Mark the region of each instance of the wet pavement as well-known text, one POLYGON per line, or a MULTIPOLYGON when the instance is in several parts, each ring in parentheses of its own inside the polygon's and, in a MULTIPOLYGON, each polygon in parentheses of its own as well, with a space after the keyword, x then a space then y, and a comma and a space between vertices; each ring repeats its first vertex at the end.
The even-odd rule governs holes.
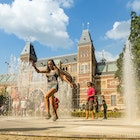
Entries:
POLYGON ((30 117, 6 117, 0 116, 0 140, 4 135, 19 136, 29 136, 49 138, 55 139, 58 138, 62 139, 66 138, 78 140, 76 139, 140 139, 140 121, 128 123, 125 122, 125 120, 110 118, 106 120, 105 120, 101 118, 93 120, 90 119, 86 120, 85 118, 69 117, 63 117, 54 122, 52 119, 48 120, 44 118, 30 117))

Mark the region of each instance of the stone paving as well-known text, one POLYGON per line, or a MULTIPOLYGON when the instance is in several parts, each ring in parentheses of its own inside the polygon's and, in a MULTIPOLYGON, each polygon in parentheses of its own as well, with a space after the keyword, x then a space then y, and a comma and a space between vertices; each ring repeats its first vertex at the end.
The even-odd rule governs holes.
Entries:
POLYGON ((128 123, 127 124, 124 120, 111 118, 104 120, 101 118, 93 120, 89 119, 85 121, 85 118, 70 117, 66 117, 60 118, 55 122, 54 123, 52 119, 48 120, 47 120, 43 118, 29 117, 23 118, 25 117, 15 117, 17 118, 11 117, 4 117, 0 116, 0 140, 5 138, 5 140, 16 139, 23 139, 23 135, 26 140, 31 139, 33 139, 40 140, 44 138, 44 140, 65 140, 70 139, 75 140, 86 139, 84 140, 91 139, 103 139, 101 140, 110 139, 135 139, 140 140, 140 121, 128 123), (8 138, 5 137, 7 136, 8 138))

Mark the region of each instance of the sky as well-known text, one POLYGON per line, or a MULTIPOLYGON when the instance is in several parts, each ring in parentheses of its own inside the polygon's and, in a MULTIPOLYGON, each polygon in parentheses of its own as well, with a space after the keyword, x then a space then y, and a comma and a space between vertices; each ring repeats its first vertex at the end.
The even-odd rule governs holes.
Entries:
POLYGON ((59 56, 77 53, 78 45, 82 32, 82 30, 88 29, 91 35, 91 36, 95 50, 95 54, 97 61, 100 61, 103 56, 107 61, 113 61, 117 59, 119 55, 122 51, 125 43, 130 33, 130 27, 131 11, 135 11, 139 16, 140 12, 140 0, 0 0, 0 74, 4 74, 7 73, 12 61, 18 60, 19 57, 26 43, 30 41, 34 46, 35 51, 38 59, 42 59, 57 56, 59 56))

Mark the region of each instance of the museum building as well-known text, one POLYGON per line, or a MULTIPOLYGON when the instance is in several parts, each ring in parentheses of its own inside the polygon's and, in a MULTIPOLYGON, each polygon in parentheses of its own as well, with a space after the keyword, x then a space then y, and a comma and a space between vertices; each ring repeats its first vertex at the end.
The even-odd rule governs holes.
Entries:
MULTIPOLYGON (((29 42, 27 42, 20 55, 20 60, 25 63, 30 63, 31 59, 35 61, 36 61, 36 66, 40 69, 44 69, 47 63, 47 59, 53 59, 57 66, 71 74, 74 84, 75 82, 75 87, 72 91, 72 106, 75 108, 81 108, 86 102, 87 82, 91 81, 92 82, 94 83, 94 86, 96 90, 96 94, 98 97, 99 103, 101 103, 101 95, 104 95, 107 103, 108 107, 109 110, 113 110, 115 108, 122 109, 124 108, 124 104, 122 98, 122 94, 120 94, 117 90, 118 81, 115 77, 115 73, 117 69, 116 61, 113 61, 107 62, 103 56, 102 60, 99 62, 97 62, 95 54, 95 48, 89 30, 83 30, 77 47, 77 52, 78 53, 59 56, 52 57, 50 58, 37 59, 37 58, 33 44, 29 42)), ((21 77, 19 77, 19 74, 14 73, 16 74, 6 74, 0 75, 0 88, 2 88, 6 85, 10 93, 11 92, 12 92, 16 85, 20 88, 21 84, 23 81, 21 77), (16 80, 19 79, 18 81, 16 80)), ((31 69, 28 76, 26 73, 27 69, 22 76, 22 77, 26 77, 26 81, 23 82, 28 86, 34 84, 34 86, 30 86, 31 88, 26 89, 26 85, 24 90, 28 90, 28 95, 32 92, 37 91, 38 84, 41 91, 41 92, 45 92, 46 84, 45 82, 41 80, 37 80, 37 79, 32 83, 33 79, 33 75, 32 77, 33 72, 31 69)), ((24 85, 23 83, 22 86, 24 85)))

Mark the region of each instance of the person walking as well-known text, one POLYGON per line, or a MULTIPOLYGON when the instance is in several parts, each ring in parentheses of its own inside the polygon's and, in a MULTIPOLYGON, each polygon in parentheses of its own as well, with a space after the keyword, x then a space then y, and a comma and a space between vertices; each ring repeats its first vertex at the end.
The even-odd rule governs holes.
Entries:
POLYGON ((58 88, 58 77, 62 78, 60 79, 65 81, 72 87, 73 87, 72 80, 71 76, 67 74, 67 73, 60 69, 56 66, 53 59, 49 59, 47 62, 47 69, 45 70, 39 70, 36 66, 34 61, 32 61, 32 65, 36 71, 38 73, 42 73, 46 74, 47 82, 48 82, 47 85, 47 91, 44 96, 45 97, 46 107, 46 119, 50 119, 51 118, 50 107, 50 103, 52 107, 52 111, 54 115, 53 119, 55 122, 58 118, 58 117, 55 106, 54 99, 54 95, 58 90, 59 86, 58 88))
POLYGON ((94 101, 95 90, 93 86, 92 82, 87 82, 87 86, 88 88, 87 93, 87 97, 86 110, 86 119, 88 119, 89 115, 90 112, 92 119, 94 119, 93 105, 94 101))

